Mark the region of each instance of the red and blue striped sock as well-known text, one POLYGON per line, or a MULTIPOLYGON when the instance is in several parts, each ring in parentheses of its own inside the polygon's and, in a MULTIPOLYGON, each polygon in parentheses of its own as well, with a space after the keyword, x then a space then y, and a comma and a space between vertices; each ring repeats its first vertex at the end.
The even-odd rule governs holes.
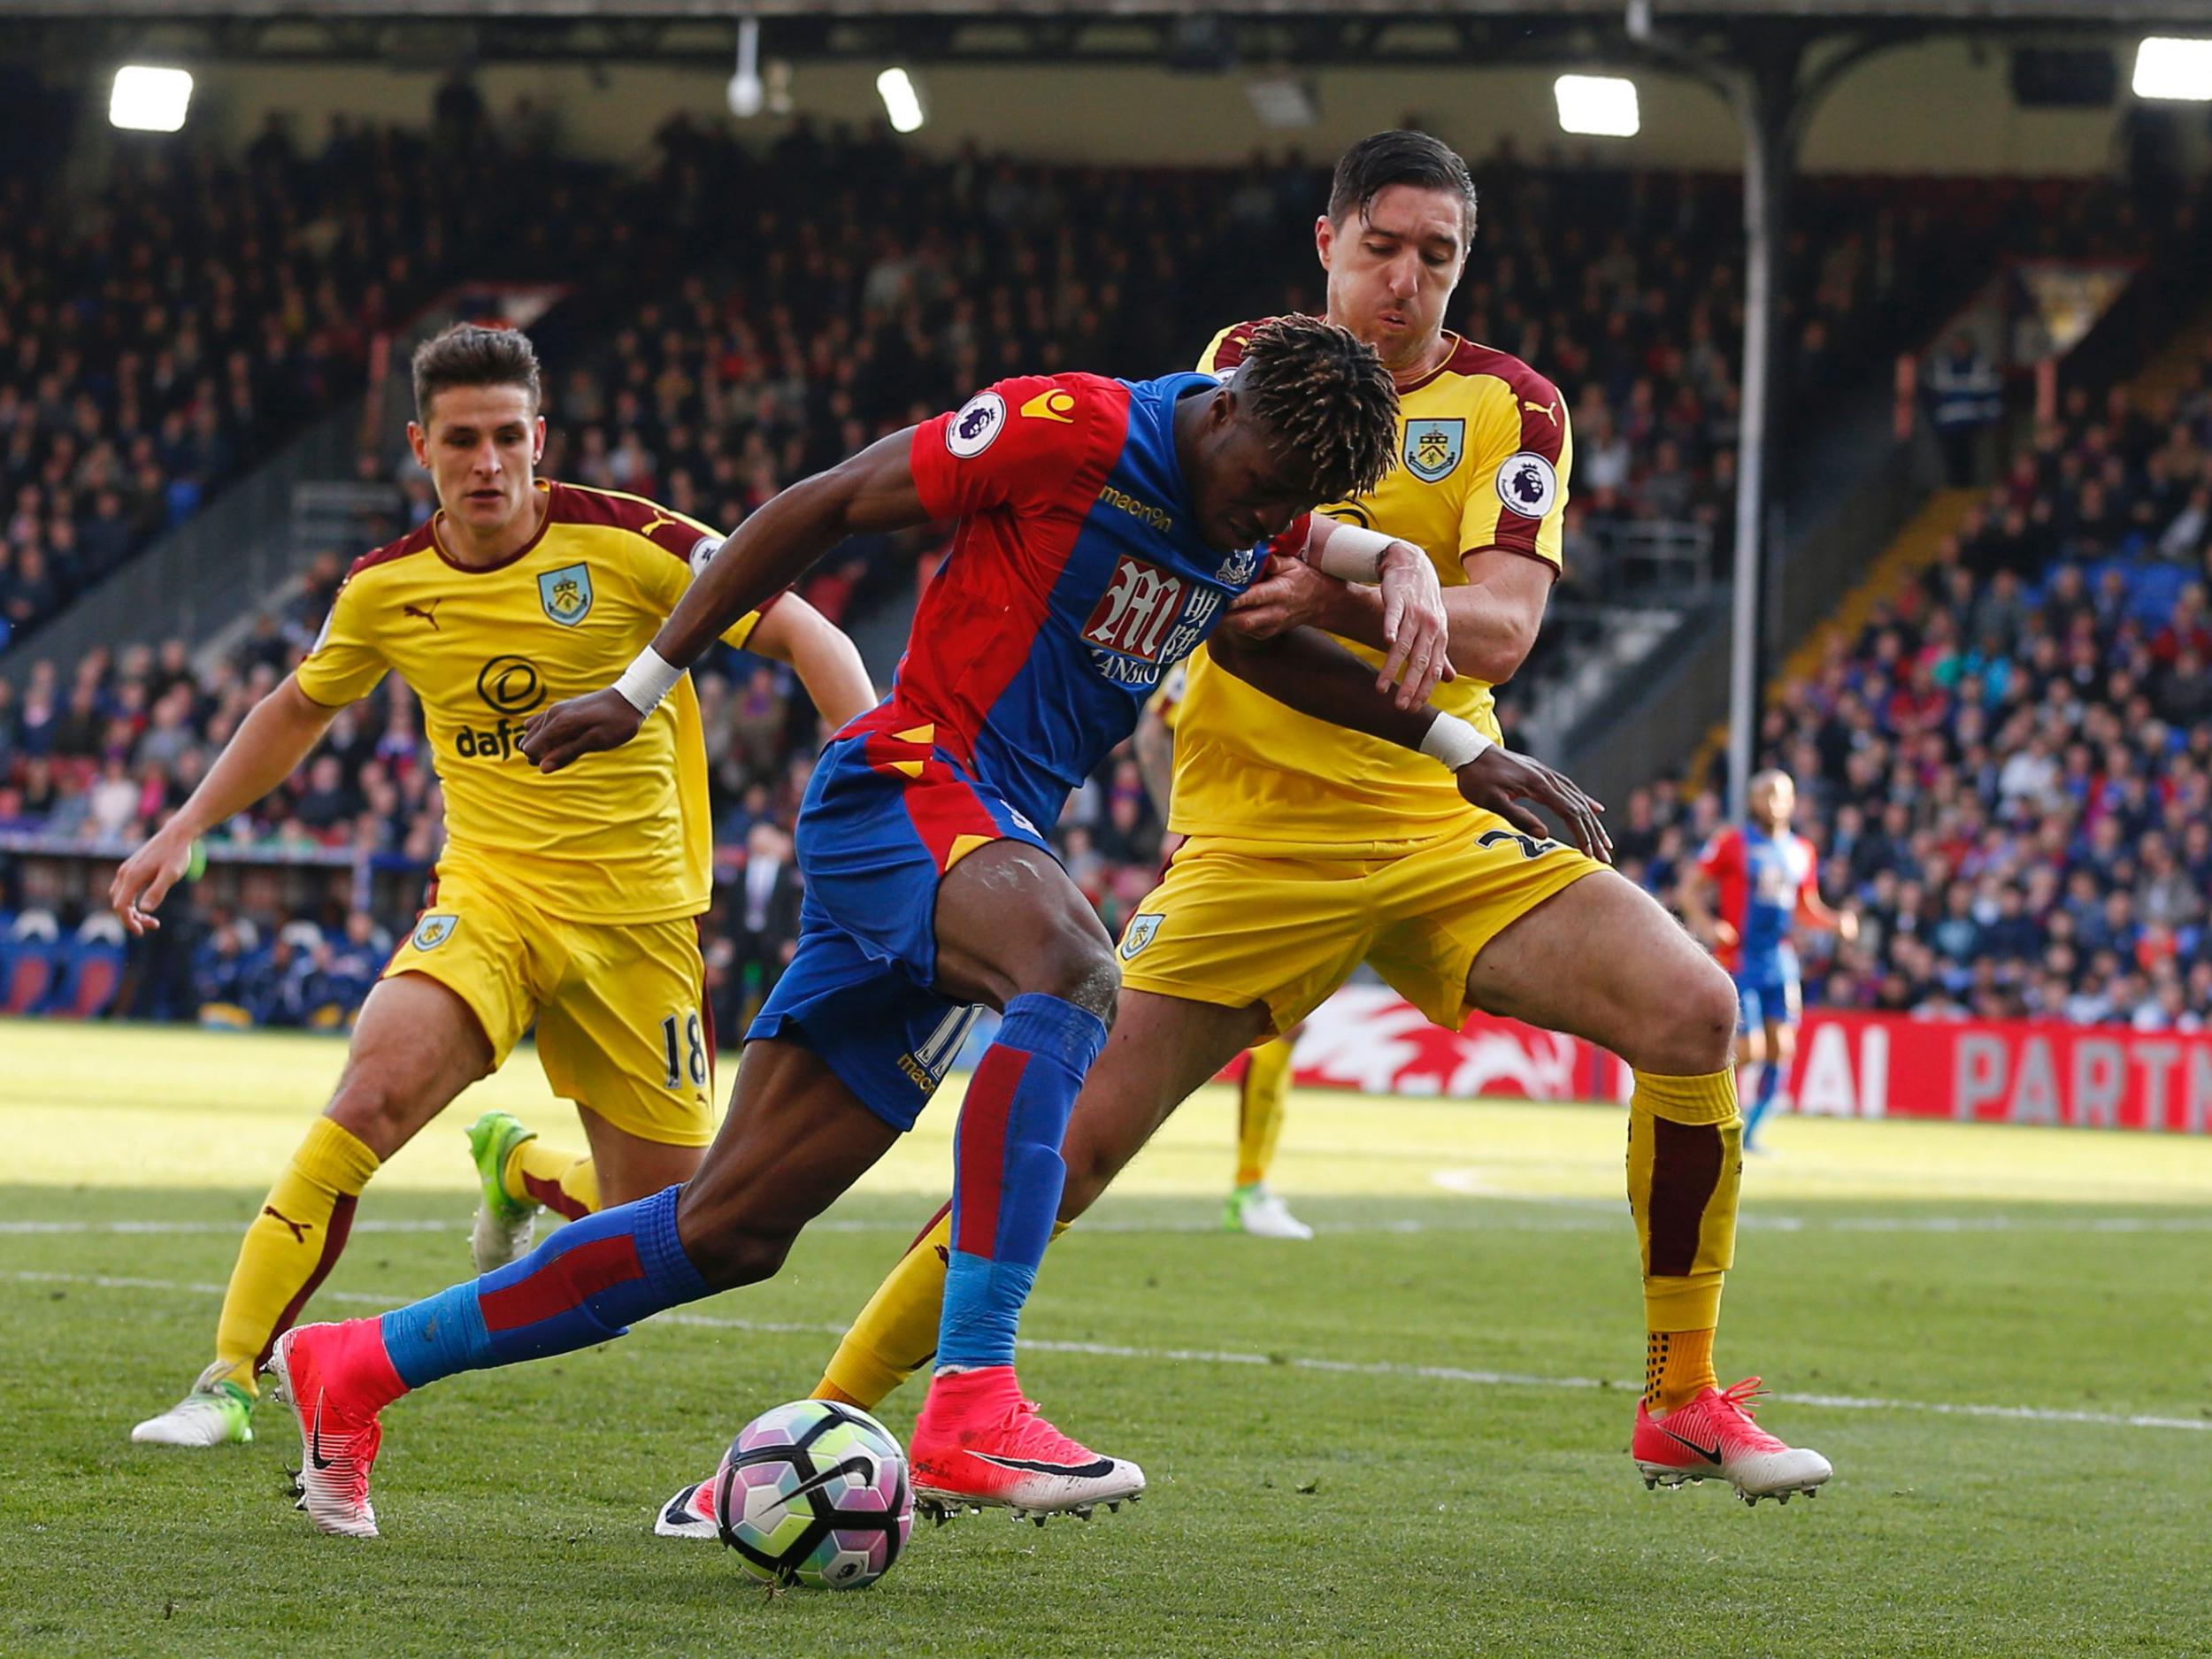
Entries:
POLYGON ((1083 1078, 1104 1045, 1108 1029, 1098 1017, 1056 996, 1029 993, 1010 1001, 996 1040, 984 1056, 969 1087, 957 1126, 949 1256, 937 1357, 938 1367, 964 1370, 1012 1364, 1018 1320, 1052 1232, 1065 1176, 1059 1148, 1083 1078))
POLYGON ((710 1289, 685 1253, 677 1233, 676 1211, 681 1187, 672 1186, 648 1198, 568 1223, 526 1256, 495 1271, 380 1317, 380 1333, 393 1371, 403 1389, 414 1389, 449 1375, 563 1353, 625 1335, 630 1324, 663 1310, 702 1298, 710 1289))

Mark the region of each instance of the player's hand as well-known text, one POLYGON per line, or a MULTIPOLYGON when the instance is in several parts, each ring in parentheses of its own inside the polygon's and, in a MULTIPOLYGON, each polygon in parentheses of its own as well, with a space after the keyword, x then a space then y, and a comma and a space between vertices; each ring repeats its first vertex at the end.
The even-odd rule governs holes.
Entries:
POLYGON ((545 774, 559 771, 586 755, 620 747, 635 736, 644 718, 621 692, 608 687, 587 695, 557 703, 534 716, 526 726, 519 745, 522 753, 545 774))
POLYGON ((1388 653, 1377 687, 1387 693, 1394 682, 1396 705, 1406 711, 1425 705, 1439 680, 1454 677, 1448 657, 1448 631, 1440 582, 1432 561, 1409 542, 1394 542, 1383 555, 1380 589, 1383 608, 1382 630, 1388 653))
POLYGON ((1610 864, 1613 846, 1598 817, 1605 810, 1565 776, 1499 745, 1494 745, 1455 773, 1459 790, 1465 800, 1500 816, 1526 833, 1548 841, 1553 833, 1544 820, 1521 802, 1532 801, 1550 809, 1566 826, 1570 840, 1590 857, 1610 864))
POLYGON ((1258 580, 1231 604, 1224 622, 1241 637, 1256 641, 1276 639, 1302 626, 1326 626, 1325 618, 1342 584, 1302 560, 1270 555, 1258 580))
POLYGON ((151 914, 188 868, 193 838, 165 827, 152 836, 119 867, 111 881, 109 900, 128 932, 135 937, 159 929, 159 921, 151 914))
POLYGON ((1739 943, 1739 936, 1735 928, 1725 921, 1716 918, 1709 923, 1707 931, 1709 943, 1717 949, 1732 949, 1739 943))
POLYGON ((1846 944, 1855 943, 1858 938, 1860 928, 1859 918, 1855 911, 1846 910, 1837 914, 1836 931, 1840 941, 1846 944))

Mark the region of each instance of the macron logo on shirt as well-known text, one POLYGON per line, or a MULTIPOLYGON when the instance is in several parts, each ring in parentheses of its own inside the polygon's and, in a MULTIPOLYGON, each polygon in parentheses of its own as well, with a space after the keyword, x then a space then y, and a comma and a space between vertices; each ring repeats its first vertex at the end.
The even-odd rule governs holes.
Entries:
POLYGON ((1173 518, 1166 510, 1133 496, 1115 487, 1108 484, 1100 490, 1099 500, 1134 518, 1164 534, 1172 534, 1173 518))

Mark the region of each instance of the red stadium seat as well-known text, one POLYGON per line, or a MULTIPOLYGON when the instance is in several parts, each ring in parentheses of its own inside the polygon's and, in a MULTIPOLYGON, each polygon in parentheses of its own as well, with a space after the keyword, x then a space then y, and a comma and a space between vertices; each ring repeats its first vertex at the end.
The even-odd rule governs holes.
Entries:
POLYGON ((105 1013, 113 1002, 121 980, 122 959, 119 952, 102 950, 86 955, 77 965, 60 1005, 52 1011, 61 1018, 82 1020, 95 1018, 105 1013))
POLYGON ((12 1016, 28 1012, 45 999, 53 983, 55 963, 46 953, 32 949, 15 953, 10 964, 6 980, 7 995, 0 1011, 12 1016))

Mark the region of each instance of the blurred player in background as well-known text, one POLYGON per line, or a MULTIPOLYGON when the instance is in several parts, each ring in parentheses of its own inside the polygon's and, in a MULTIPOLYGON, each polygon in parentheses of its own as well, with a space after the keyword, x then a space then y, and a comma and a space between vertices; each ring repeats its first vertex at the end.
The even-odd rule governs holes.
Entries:
MULTIPOLYGON (((1067 796, 1128 733, 1158 678, 1210 634, 1274 547, 1387 585, 1406 707, 1380 695, 1376 670, 1312 634, 1232 661, 1317 711, 1355 710, 1386 738, 1417 746, 1440 718, 1418 706, 1443 664, 1441 597, 1428 564, 1308 510, 1380 478, 1396 442, 1396 395, 1376 353, 1340 329, 1300 319, 1258 330, 1233 387, 1192 373, 1134 384, 1077 374, 1010 379, 780 494, 747 521, 614 687, 551 708, 525 734, 526 752, 549 772, 611 750, 623 767, 640 722, 729 619, 780 590, 846 535, 956 520, 953 551, 926 592, 891 695, 833 739, 812 774, 797 834, 807 892, 799 952, 752 1025, 721 1134, 688 1183, 567 1225, 521 1262, 378 1318, 296 1328, 280 1340, 272 1362, 300 1421, 304 1507, 326 1532, 374 1535, 369 1484, 388 1403, 445 1376, 594 1346, 651 1313, 774 1274, 797 1234, 910 1129, 958 1052, 980 1002, 1004 1016, 967 1087, 956 1138, 954 1201, 935 1376, 908 1447, 917 1499, 940 1508, 997 1504, 1038 1517, 1122 1501, 1142 1490, 1142 1471, 1068 1438, 1024 1398, 1014 1368, 1017 1325, 1050 1232, 1064 1172, 1058 1148, 1081 1079, 1106 1043, 1118 982, 1110 940, 1043 838, 1067 796)), ((1461 767, 1458 786, 1503 806, 1534 793, 1595 835, 1589 803, 1548 773, 1493 750, 1461 767)))
MULTIPOLYGON (((1295 1032, 1289 1032, 1248 1050, 1238 1086, 1237 1163, 1225 1215, 1225 1227, 1256 1236, 1297 1240, 1310 1240, 1313 1229, 1295 1217, 1266 1181, 1279 1140, 1290 1084, 1295 1032)), ((1172 778, 1174 733, 1187 680, 1186 669, 1179 667, 1167 677, 1142 715, 1131 742, 1147 792, 1164 821, 1168 818, 1172 778)), ((1164 840, 1164 856, 1171 858, 1181 838, 1170 832, 1164 840)))
MULTIPOLYGON (((1752 1380, 1722 1391, 1711 1358, 1725 1271, 1732 1261, 1741 1159, 1732 1045, 1738 1011, 1731 981, 1651 897, 1588 855, 1472 805, 1416 755, 1279 709, 1204 649, 1194 655, 1178 719, 1169 829, 1187 838, 1119 941, 1124 987, 1113 1036, 1069 1123, 1060 1225, 1078 1217, 1180 1102, 1243 1049, 1294 1028, 1364 961, 1434 1023, 1455 1028, 1475 1009, 1586 1038, 1619 1055, 1636 1073, 1629 1118, 1628 1189, 1643 1265, 1647 1385, 1633 1423, 1632 1455, 1648 1483, 1720 1478, 1747 1500, 1816 1487, 1832 1471, 1818 1453, 1789 1448, 1753 1420, 1752 1380)), ((1571 446, 1563 397, 1526 363, 1442 328, 1475 234, 1476 191, 1463 159, 1427 134, 1394 130, 1366 138, 1341 157, 1316 234, 1331 320, 1373 345, 1395 379, 1401 410, 1397 464, 1379 487, 1323 511, 1420 549, 1442 581, 1455 679, 1438 688, 1433 704, 1468 734, 1497 740, 1492 687, 1511 678, 1534 642, 1558 568, 1571 446)), ((943 1215, 918 1239, 856 1319, 817 1387, 820 1395, 871 1408, 927 1361, 937 1325, 949 1225, 943 1215)), ((1317 627, 1374 663, 1383 641, 1374 595, 1303 563, 1277 560, 1235 608, 1244 627, 1263 634, 1317 627)), ((1260 324, 1236 324, 1216 336, 1199 368, 1232 375, 1260 324)))
MULTIPOLYGON (((488 1114, 470 1133, 486 1187, 475 1241, 479 1259, 511 1256, 540 1202, 572 1218, 657 1190, 693 1171, 714 1129, 697 918, 710 904, 711 851, 700 715, 687 679, 618 759, 560 776, 542 776, 519 752, 524 720, 554 698, 601 687, 653 634, 719 544, 713 532, 644 499, 536 479, 545 442, 537 357, 522 334, 459 325, 423 345, 414 357, 413 454, 434 480, 441 511, 414 533, 356 562, 314 646, 290 677, 252 710, 191 798, 117 873, 110 897, 134 933, 159 926, 152 913, 188 865, 192 842, 269 794, 310 754, 337 713, 396 671, 418 694, 445 804, 447 837, 426 906, 362 1009, 337 1088, 249 1227, 223 1301, 213 1359, 180 1404, 134 1428, 134 1440, 190 1448, 250 1440, 256 1371, 338 1260, 359 1194, 376 1171, 468 1085, 496 1070, 534 1019, 539 1056, 553 1090, 576 1102, 589 1152, 555 1150, 505 1113, 488 1114)), ((788 595, 730 626, 726 641, 794 664, 824 716, 841 724, 869 706, 874 693, 851 641, 803 602, 788 595)))
POLYGON ((1790 935, 1794 922, 1836 933, 1847 944, 1857 937, 1857 916, 1829 908, 1818 894, 1816 850, 1790 828, 1795 801, 1793 780, 1780 770, 1767 770, 1752 778, 1747 790, 1747 825, 1722 829, 1702 850, 1682 887, 1683 910, 1694 933, 1707 941, 1736 983, 1740 1011, 1740 1062, 1759 1073, 1743 1133, 1743 1150, 1761 1151, 1755 1138, 1792 1064, 1801 1002, 1799 964, 1790 935))

